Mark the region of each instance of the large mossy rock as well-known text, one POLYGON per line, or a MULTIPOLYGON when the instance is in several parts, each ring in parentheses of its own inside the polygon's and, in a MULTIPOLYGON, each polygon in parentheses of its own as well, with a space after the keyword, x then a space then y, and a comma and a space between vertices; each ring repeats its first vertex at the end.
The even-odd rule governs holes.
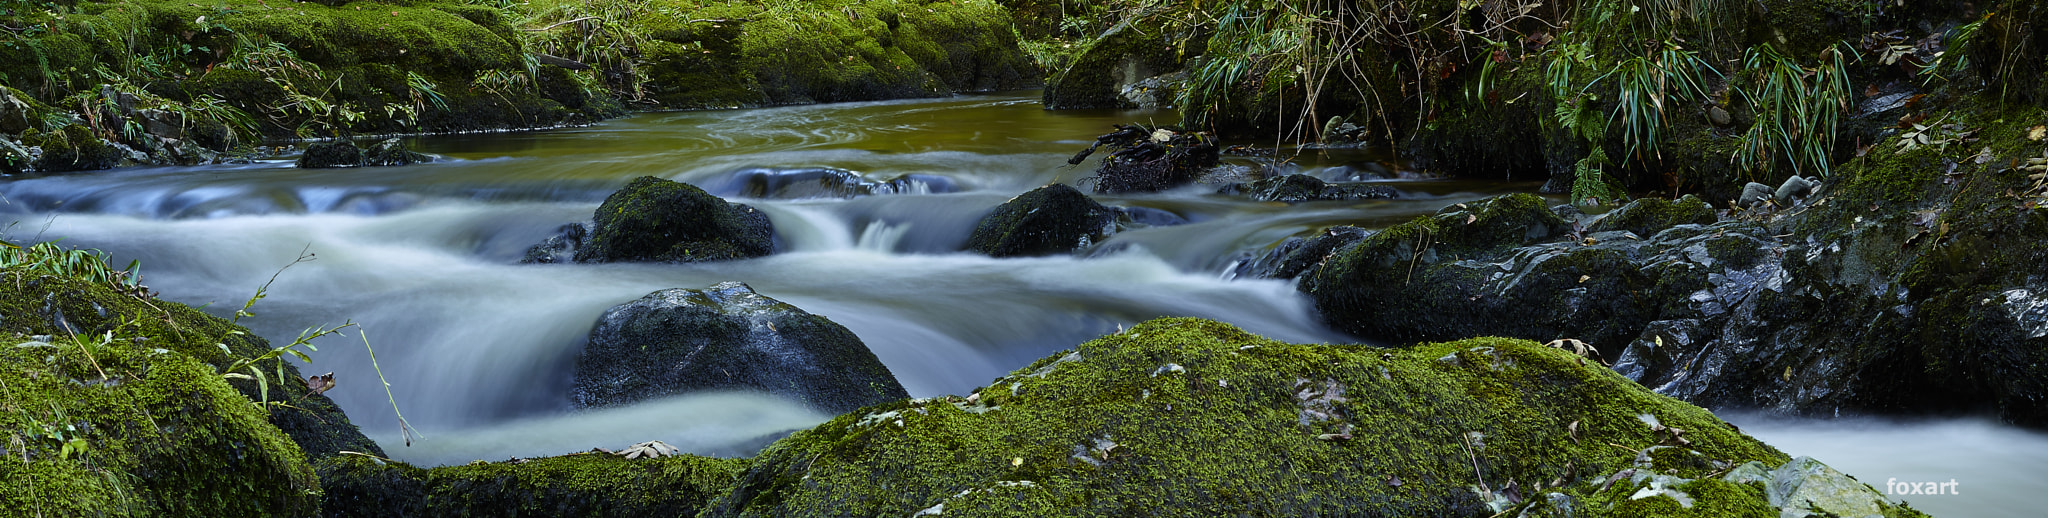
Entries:
POLYGON ((1630 232, 1640 237, 1651 237, 1657 232, 1680 224, 1710 225, 1720 220, 1712 206, 1695 196, 1688 195, 1677 200, 1667 200, 1660 198, 1646 198, 1633 201, 1602 216, 1587 227, 1586 232, 1595 233, 1620 230, 1630 232))
POLYGON ((595 407, 621 404, 668 395, 707 390, 755 390, 790 398, 831 413, 909 397, 895 377, 851 331, 834 322, 757 293, 741 282, 724 282, 703 290, 665 289, 607 310, 600 318, 577 362, 575 398, 580 405, 595 407))
POLYGON ((628 460, 616 454, 590 453, 544 458, 421 469, 401 462, 352 455, 333 457, 316 464, 325 490, 325 516, 403 516, 696 516, 712 499, 727 492, 749 461, 742 459, 720 459, 688 455, 628 460))
POLYGON ((575 255, 577 262, 657 261, 670 262, 693 262, 727 260, 764 256, 773 252, 772 225, 766 215, 749 206, 729 203, 692 185, 643 175, 606 198, 595 214, 594 229, 575 255))
POLYGON ((118 165, 128 155, 117 147, 93 134, 89 129, 80 125, 69 125, 55 132, 24 134, 23 145, 42 147, 42 153, 31 163, 35 169, 42 172, 66 172, 110 169, 118 165))
POLYGON ((1481 339, 1404 348, 1288 344, 1253 336, 1225 324, 1196 319, 1161 319, 1080 345, 1018 370, 967 396, 916 400, 864 409, 779 441, 757 456, 732 492, 717 500, 705 516, 769 515, 948 516, 1225 515, 1491 516, 1514 505, 1502 487, 1560 484, 1563 491, 1584 494, 1599 490, 1607 475, 1632 466, 1639 449, 1684 438, 1687 448, 1717 462, 1782 464, 1786 456, 1738 432, 1707 411, 1643 389, 1610 370, 1561 350, 1519 340, 1481 339))
POLYGON ((319 508, 319 484, 301 449, 267 419, 266 412, 230 386, 214 367, 181 353, 161 348, 155 337, 119 332, 109 335, 83 335, 44 340, 17 336, 0 347, 0 384, 5 386, 0 432, 14 438, 0 467, 0 514, 20 516, 305 516, 319 508))
MULTIPOLYGON (((10 272, 0 275, 0 333, 30 336, 99 337, 111 331, 123 341, 140 337, 145 348, 168 350, 203 363, 208 369, 221 370, 240 359, 258 356, 270 350, 270 343, 223 319, 196 310, 179 303, 135 296, 102 283, 66 277, 10 272)), ((271 410, 267 421, 284 432, 306 455, 315 459, 346 451, 382 454, 378 445, 363 436, 329 397, 309 393, 300 382, 287 381, 280 385, 273 380, 268 399, 284 404, 271 410)), ((257 382, 238 378, 229 383, 248 400, 260 400, 263 396, 257 382)), ((297 366, 272 360, 255 364, 267 373, 281 368, 287 378, 303 379, 297 366)))
POLYGON ((1178 50, 1167 42, 1164 35, 1156 29, 1134 27, 1126 24, 1117 26, 1096 39, 1065 69, 1054 75, 1042 93, 1044 107, 1052 110, 1075 109, 1131 108, 1137 105, 1121 96, 1125 87, 1155 76, 1179 70, 1181 66, 1178 50))
POLYGON ((1100 241, 1114 231, 1116 211, 1098 203, 1072 187, 1062 184, 1053 184, 1024 193, 998 206, 980 220, 964 248, 994 257, 1037 256, 1070 253, 1100 241))

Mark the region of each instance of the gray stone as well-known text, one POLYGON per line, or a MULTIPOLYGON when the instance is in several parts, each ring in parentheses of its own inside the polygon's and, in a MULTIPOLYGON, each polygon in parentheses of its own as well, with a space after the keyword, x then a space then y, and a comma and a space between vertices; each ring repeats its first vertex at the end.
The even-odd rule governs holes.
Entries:
POLYGON ((837 413, 909 397, 895 377, 852 332, 828 319, 759 294, 741 282, 723 282, 706 289, 667 289, 609 309, 599 318, 577 362, 574 399, 579 406, 600 407, 704 390, 755 390, 801 401, 822 411, 837 413))
POLYGON ((1810 516, 1871 517, 1883 515, 1882 496, 1872 488, 1810 457, 1798 457, 1773 471, 1766 492, 1769 503, 1782 509, 1781 517, 1800 518, 1810 516))

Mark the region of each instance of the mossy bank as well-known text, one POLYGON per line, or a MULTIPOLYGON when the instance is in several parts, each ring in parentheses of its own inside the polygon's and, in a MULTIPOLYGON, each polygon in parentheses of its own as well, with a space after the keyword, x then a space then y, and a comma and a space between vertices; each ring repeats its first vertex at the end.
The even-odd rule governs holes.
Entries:
POLYGON ((0 39, 0 86, 0 133, 22 141, 25 152, 62 155, 60 160, 33 163, 0 155, 7 172, 91 170, 135 163, 205 163, 263 141, 373 134, 464 132, 588 123, 632 110, 714 108, 919 97, 1036 85, 1040 75, 1016 43, 1005 8, 990 1, 938 2, 882 0, 755 3, 541 1, 526 3, 448 1, 231 3, 198 4, 163 0, 74 0, 48 3, 9 2, 0 22, 14 29, 0 39), (63 135, 63 149, 96 150, 87 157, 67 155, 39 135, 63 135))

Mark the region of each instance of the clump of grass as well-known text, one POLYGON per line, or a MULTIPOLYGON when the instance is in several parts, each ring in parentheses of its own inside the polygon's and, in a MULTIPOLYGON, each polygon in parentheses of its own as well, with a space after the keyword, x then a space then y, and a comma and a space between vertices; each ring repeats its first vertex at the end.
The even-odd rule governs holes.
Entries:
POLYGON ((1833 149, 1838 122, 1849 107, 1850 92, 1843 52, 1832 46, 1822 52, 1819 66, 1809 70, 1766 43, 1749 49, 1744 59, 1744 67, 1759 74, 1752 88, 1737 90, 1757 113, 1756 121, 1745 133, 1732 159, 1747 173, 1767 176, 1781 163, 1790 165, 1795 174, 1815 173, 1826 177, 1831 171, 1829 152, 1833 149))
POLYGON ((140 284, 140 261, 131 261, 126 268, 116 269, 111 267, 111 257, 103 251, 88 249, 69 249, 59 246, 56 241, 48 241, 26 246, 0 240, 0 270, 10 270, 36 274, 76 278, 106 284, 124 293, 137 294, 147 293, 147 288, 140 284))

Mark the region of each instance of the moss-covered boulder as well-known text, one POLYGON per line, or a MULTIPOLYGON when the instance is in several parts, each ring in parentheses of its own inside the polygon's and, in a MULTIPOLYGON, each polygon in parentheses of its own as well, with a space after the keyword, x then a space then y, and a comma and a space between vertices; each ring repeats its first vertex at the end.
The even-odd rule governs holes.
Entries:
MULTIPOLYGON (((140 337, 147 348, 168 350, 196 360, 215 370, 224 369, 239 359, 259 356, 272 348, 268 342, 227 321, 180 304, 137 295, 106 283, 70 277, 16 271, 0 274, 0 334, 97 337, 112 332, 125 340, 140 337)), ((283 404, 270 409, 268 423, 282 430, 306 455, 318 459, 344 450, 382 454, 381 448, 361 434, 328 396, 290 389, 292 382, 281 385, 273 383, 267 399, 283 404)), ((264 400, 264 394, 254 380, 236 379, 229 383, 248 400, 264 400)), ((281 368, 286 378, 303 379, 296 366, 272 360, 256 363, 258 368, 271 373, 281 368)))
POLYGON ((127 154, 119 148, 93 134, 91 130, 81 125, 70 125, 59 130, 46 133, 26 133, 23 138, 23 144, 30 146, 39 146, 43 152, 31 163, 35 170, 45 172, 66 172, 110 169, 120 164, 127 154))
POLYGON ((964 248, 994 257, 1037 256, 1069 253, 1086 247, 1108 236, 1114 229, 1116 211, 1096 202, 1072 187, 1062 184, 1052 184, 1022 194, 998 206, 980 220, 964 248))
POLYGON ((1166 41, 1165 35, 1156 29, 1121 24, 1097 38, 1065 69, 1053 75, 1043 92, 1043 106, 1051 110, 1072 109, 1130 108, 1138 106, 1122 96, 1124 88, 1155 76, 1181 70, 1182 64, 1178 49, 1166 41))
POLYGON ((594 229, 574 256, 578 262, 657 261, 666 262, 693 262, 726 260, 765 256, 773 252, 772 225, 766 215, 749 206, 729 203, 692 185, 644 175, 608 196, 595 213, 594 229))
POLYGON ((15 438, 6 446, 8 461, 0 465, 0 512, 13 516, 149 516, 176 515, 239 516, 304 516, 319 509, 320 487, 299 446, 268 421, 265 411, 237 392, 214 367, 157 343, 170 341, 124 329, 108 334, 84 334, 59 338, 14 336, 0 351, 0 406, 0 432, 15 438))
POLYGON ((1657 198, 1644 198, 1633 201, 1602 216, 1587 227, 1586 231, 1594 233, 1621 230, 1629 231, 1640 237, 1651 237, 1656 231, 1682 224, 1709 225, 1719 220, 1713 206, 1694 196, 1688 195, 1676 200, 1657 198))
POLYGON ((1631 465, 1640 448, 1683 439, 1704 456, 1724 462, 1784 463, 1785 455, 1738 432, 1703 409, 1650 393, 1595 363, 1563 351, 1520 340, 1484 339, 1402 348, 1288 344, 1256 337, 1224 324, 1196 319, 1161 319, 1050 356, 962 397, 926 399, 868 408, 780 440, 756 457, 733 491, 717 500, 705 516, 766 515, 1262 515, 1490 516, 1518 505, 1510 493, 1552 486, 1581 495, 1597 491, 1606 475, 1631 465))
POLYGON ((388 459, 357 455, 337 456, 316 464, 325 490, 325 516, 343 517, 456 516, 695 516, 714 498, 727 492, 747 463, 745 459, 719 459, 687 455, 632 459, 609 453, 597 452, 536 459, 525 459, 424 469, 388 459))
POLYGON ((741 282, 724 282, 702 290, 680 289, 662 290, 607 310, 599 319, 577 361, 575 399, 582 406, 608 406, 699 390, 754 390, 783 396, 829 412, 844 412, 865 406, 909 397, 892 373, 850 330, 830 320, 757 293, 741 282))

